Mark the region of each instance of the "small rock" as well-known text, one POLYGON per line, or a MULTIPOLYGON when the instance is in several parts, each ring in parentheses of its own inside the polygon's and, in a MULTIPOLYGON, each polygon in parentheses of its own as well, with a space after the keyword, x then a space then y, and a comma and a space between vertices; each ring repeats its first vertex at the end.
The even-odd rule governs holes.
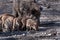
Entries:
POLYGON ((25 36, 27 34, 22 34, 22 36, 25 36))

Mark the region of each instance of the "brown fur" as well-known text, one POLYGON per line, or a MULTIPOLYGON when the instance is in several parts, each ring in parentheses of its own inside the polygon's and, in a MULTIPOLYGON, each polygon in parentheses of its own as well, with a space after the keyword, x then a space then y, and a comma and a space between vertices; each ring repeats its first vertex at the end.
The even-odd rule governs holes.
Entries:
MULTIPOLYGON (((15 7, 14 8, 14 9, 18 15, 20 13, 19 17, 20 16, 24 16, 24 14, 28 14, 31 13, 32 9, 39 11, 37 10, 41 11, 39 10, 40 8, 39 4, 38 6, 36 2, 35 4, 35 0, 18 0, 21 2, 17 2, 15 7), (18 5, 19 5, 19 6, 18 7, 18 5), (18 14, 18 12, 19 12, 19 13, 18 14)), ((37 13, 38 14, 39 14, 41 13, 37 13)), ((16 16, 17 16, 17 15, 16 14, 16 16)), ((39 15, 37 15, 37 16, 38 16, 39 15)), ((36 13, 35 13, 35 14, 36 14, 36 13)))
POLYGON ((18 30, 18 31, 22 29, 21 26, 22 28, 21 18, 17 18, 19 17, 15 18, 11 16, 9 16, 5 21, 4 26, 6 27, 6 31, 9 30, 10 31, 14 31, 18 30))
POLYGON ((29 19, 37 20, 36 17, 31 14, 29 15, 30 14, 26 15, 23 16, 21 21, 23 25, 22 24, 22 29, 24 29, 25 28, 26 30, 26 20, 29 19))
MULTIPOLYGON (((39 19, 41 14, 40 11, 40 7, 36 2, 35 4, 35 0, 19 0, 20 2, 20 4, 18 3, 15 5, 21 5, 19 7, 20 8, 15 8, 17 12, 18 12, 22 15, 19 15, 23 17, 26 13, 26 15, 32 15, 32 17, 30 18, 38 20, 39 26, 40 24, 40 19, 39 19)), ((24 16, 23 20, 25 18, 24 16)), ((17 7, 18 7, 18 6, 17 6, 17 7)))
POLYGON ((4 27, 2 27, 6 29, 4 30, 3 28, 3 31, 6 31, 4 32, 9 31, 14 31, 18 30, 18 31, 22 29, 21 26, 22 28, 21 18, 16 18, 9 16, 11 17, 9 17, 5 20, 4 27))
POLYGON ((14 16, 7 13, 3 13, 5 14, 0 15, 0 19, 2 22, 2 27, 3 25, 5 20, 10 16, 14 17, 14 16))
POLYGON ((26 20, 31 17, 27 16, 29 15, 24 15, 22 18, 21 23, 22 21, 22 29, 25 30, 26 28, 26 20))
POLYGON ((3 29, 2 28, 3 32, 10 31, 12 30, 13 22, 14 17, 10 16, 8 16, 8 19, 7 17, 5 21, 4 19, 4 27, 2 27, 3 29))
POLYGON ((13 17, 15 16, 5 13, 1 15, 0 14, 0 19, 2 22, 2 29, 3 29, 5 21, 8 17, 13 17))
POLYGON ((21 18, 14 18, 13 23, 13 30, 21 30, 22 29, 21 26, 22 28, 21 18))
POLYGON ((41 14, 40 11, 40 6, 38 4, 34 3, 34 1, 31 2, 23 1, 21 4, 22 7, 19 8, 21 8, 20 12, 22 9, 22 13, 23 15, 22 16, 26 15, 24 14, 28 15, 32 15, 31 19, 39 20, 38 21, 38 23, 40 23, 40 19, 39 19, 41 14), (34 19, 34 17, 35 17, 35 18, 34 19))
POLYGON ((38 30, 38 25, 36 20, 31 19, 27 19, 26 22, 26 28, 29 28, 31 31, 31 29, 38 30))

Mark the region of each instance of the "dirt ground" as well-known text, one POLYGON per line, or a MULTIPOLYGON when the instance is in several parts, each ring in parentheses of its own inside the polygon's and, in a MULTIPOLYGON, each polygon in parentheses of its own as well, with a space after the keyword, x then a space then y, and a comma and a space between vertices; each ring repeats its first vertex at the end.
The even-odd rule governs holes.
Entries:
MULTIPOLYGON (((60 0, 58 0, 56 1, 54 0, 53 1, 51 0, 50 2, 49 0, 46 1, 46 0, 38 0, 38 1, 36 0, 38 4, 43 4, 43 2, 50 5, 50 8, 47 9, 45 6, 47 5, 40 5, 44 7, 43 10, 41 12, 40 22, 42 22, 40 23, 39 31, 15 31, 15 32, 7 32, 7 33, 2 33, 2 32, 0 32, 0 40, 60 40, 60 0), (50 31, 50 29, 52 29, 52 31, 55 30, 54 32, 57 32, 56 35, 52 36, 51 35, 48 35, 50 33, 47 30, 49 30, 50 31), (45 34, 46 32, 47 34, 45 34)), ((6 5, 3 5, 2 6, 0 5, 0 13, 8 12, 8 13, 12 13, 12 4, 11 3, 9 4, 6 3, 6 5), (2 8, 1 8, 2 7, 2 8)), ((0 2, 10 2, 5 0, 5 1, 4 0, 0 0, 0 2)))

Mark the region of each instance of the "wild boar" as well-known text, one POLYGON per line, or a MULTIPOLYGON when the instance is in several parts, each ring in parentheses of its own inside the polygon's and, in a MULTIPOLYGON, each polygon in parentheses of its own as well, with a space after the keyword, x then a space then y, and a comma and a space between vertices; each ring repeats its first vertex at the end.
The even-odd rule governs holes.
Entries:
POLYGON ((4 26, 4 22, 7 18, 11 16, 14 17, 13 15, 7 13, 3 13, 5 14, 0 15, 0 19, 2 22, 2 28, 4 26))
POLYGON ((9 17, 15 17, 13 15, 6 13, 0 15, 0 19, 2 23, 2 31, 4 26, 5 20, 9 17))
POLYGON ((38 24, 36 20, 31 19, 27 19, 26 22, 26 28, 30 30, 33 29, 34 30, 38 30, 38 24))
POLYGON ((12 31, 13 27, 12 28, 13 24, 13 19, 15 18, 11 16, 7 16, 9 17, 5 19, 7 20, 4 20, 4 27, 2 27, 3 32, 5 32, 12 31))

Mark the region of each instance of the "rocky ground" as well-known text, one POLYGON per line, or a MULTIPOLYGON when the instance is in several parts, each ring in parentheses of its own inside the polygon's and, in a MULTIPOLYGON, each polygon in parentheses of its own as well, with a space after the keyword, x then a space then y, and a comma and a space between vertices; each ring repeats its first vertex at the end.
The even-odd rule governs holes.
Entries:
MULTIPOLYGON (((38 1, 36 0, 39 5, 42 4, 41 6, 43 6, 43 10, 41 11, 41 17, 40 17, 40 21, 41 23, 40 23, 39 31, 16 31, 16 32, 7 32, 7 33, 2 33, 2 32, 0 32, 0 40, 60 40, 60 0, 38 0, 38 1), (50 5, 50 8, 47 9, 46 7, 47 5, 50 5), (44 3, 47 4, 47 5, 43 5, 44 3), (45 2, 43 3, 43 2, 45 2)), ((10 2, 7 0, 4 1, 4 0, 0 0, 0 13, 8 12, 8 13, 12 13, 12 3, 9 3, 8 4, 6 2, 10 2), (3 5, 1 4, 1 2, 3 2, 3 5), (6 5, 5 4, 6 4, 6 5)))

